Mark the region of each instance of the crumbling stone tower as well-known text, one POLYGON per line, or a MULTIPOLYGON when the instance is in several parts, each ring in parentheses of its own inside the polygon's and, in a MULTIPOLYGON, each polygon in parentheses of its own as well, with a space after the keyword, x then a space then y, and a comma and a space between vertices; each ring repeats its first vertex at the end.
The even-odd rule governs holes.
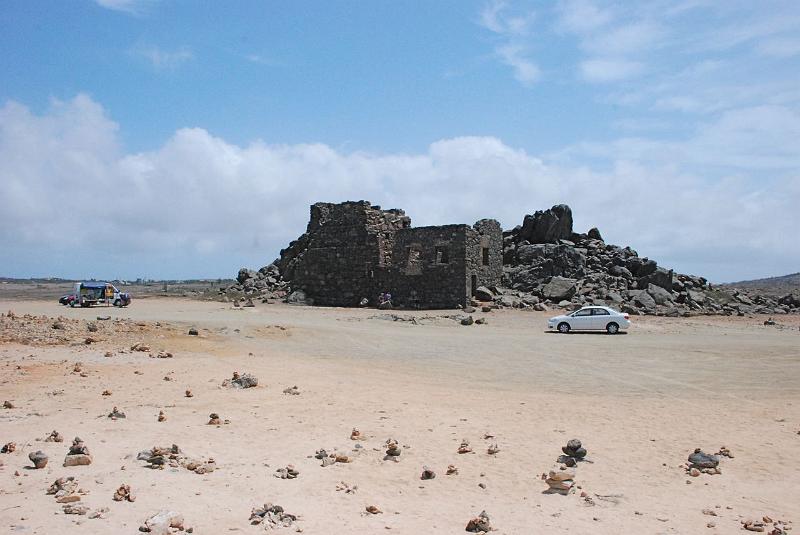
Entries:
POLYGON ((412 228, 410 219, 401 209, 384 210, 365 201, 339 203, 317 203, 311 206, 311 216, 306 233, 281 252, 279 267, 284 279, 290 280, 293 289, 302 289, 315 304, 333 306, 355 306, 364 298, 374 305, 380 292, 391 292, 395 305, 413 308, 450 308, 468 303, 478 286, 498 286, 502 276, 502 229, 496 220, 481 220, 471 227, 467 225, 453 225, 412 228))

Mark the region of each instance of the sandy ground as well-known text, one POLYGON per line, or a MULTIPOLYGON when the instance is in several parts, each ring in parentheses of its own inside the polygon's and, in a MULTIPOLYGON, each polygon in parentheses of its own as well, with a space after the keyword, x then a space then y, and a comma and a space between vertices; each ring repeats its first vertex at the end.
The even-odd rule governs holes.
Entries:
POLYGON ((107 315, 132 322, 99 322, 98 333, 81 332, 60 345, 6 341, 0 345, 0 400, 11 400, 16 408, 0 410, 0 443, 17 442, 16 452, 0 455, 0 531, 11 533, 135 533, 146 517, 164 508, 179 511, 197 534, 260 533, 266 528, 247 522, 252 508, 270 501, 301 517, 297 525, 306 533, 463 533, 468 520, 485 509, 498 533, 741 533, 743 518, 800 519, 800 460, 795 452, 800 442, 800 317, 778 317, 784 328, 762 326, 763 318, 635 318, 630 334, 615 336, 588 334, 559 335, 544 332, 547 314, 500 310, 485 314, 489 324, 464 327, 446 316, 454 312, 395 313, 403 322, 379 311, 263 305, 242 311, 220 303, 155 298, 137 301, 128 309, 68 309, 51 302, 0 300, 0 312, 14 311, 20 330, 51 320, 19 319, 23 314, 90 320, 107 315), (567 439, 581 438, 591 459, 577 467, 577 492, 566 496, 548 494, 540 475, 552 467, 567 439), (135 457, 140 450, 175 444, 192 457, 216 459, 218 470, 201 476, 179 467, 153 471, 135 457), (110 508, 101 519, 65 514, 46 489, 57 477, 75 476, 86 492, 81 502, 93 509, 110 508), (725 444, 735 456, 721 461, 722 474, 688 477, 683 465, 695 446, 712 453, 725 444), (61 467, 72 437, 80 435, 94 456, 91 466, 61 467), (258 388, 234 391, 219 386, 235 370, 258 376, 258 388), (323 467, 313 455, 318 448, 349 454, 354 462, 323 467), (136 341, 174 353, 174 358, 158 359, 128 349, 136 341), (405 446, 398 462, 384 461, 382 444, 391 436, 405 446), (111 501, 115 489, 125 482, 138 494, 135 503, 111 501), (50 455, 48 467, 32 470, 27 454, 37 449, 50 455), (276 469, 294 463, 301 475, 292 481, 272 477, 276 469), (348 436, 355 426, 367 437, 358 450, 348 436), (54 428, 64 435, 64 444, 41 441, 54 428), (211 411, 230 421, 228 425, 206 426, 211 411), (463 438, 469 439, 475 453, 459 455, 456 451, 463 438), (423 464, 437 472, 434 480, 420 481, 423 464), (116 405, 128 415, 113 421, 105 416, 116 405), (358 488, 353 494, 336 490, 341 481, 358 488), (297 384, 301 395, 284 395, 283 389, 297 384), (378 505, 383 514, 365 514, 366 505, 378 505), (458 475, 444 475, 449 463, 458 466, 458 475), (489 455, 486 448, 496 441, 500 453, 489 455), (201 336, 187 336, 189 326, 197 326, 201 336), (81 342, 89 333, 99 341, 90 345, 81 342), (156 422, 159 409, 167 414, 167 422, 156 422), (72 371, 82 361, 86 377, 72 371))

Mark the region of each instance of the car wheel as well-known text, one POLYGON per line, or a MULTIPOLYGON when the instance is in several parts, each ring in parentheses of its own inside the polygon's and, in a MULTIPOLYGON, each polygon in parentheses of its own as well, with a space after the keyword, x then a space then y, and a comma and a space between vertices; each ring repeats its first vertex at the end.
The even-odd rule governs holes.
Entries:
POLYGON ((569 333, 570 329, 570 325, 565 322, 563 322, 558 325, 558 331, 563 334, 565 334, 569 333))
POLYGON ((619 327, 617 323, 611 322, 606 326, 606 330, 608 334, 617 334, 619 330, 619 327))

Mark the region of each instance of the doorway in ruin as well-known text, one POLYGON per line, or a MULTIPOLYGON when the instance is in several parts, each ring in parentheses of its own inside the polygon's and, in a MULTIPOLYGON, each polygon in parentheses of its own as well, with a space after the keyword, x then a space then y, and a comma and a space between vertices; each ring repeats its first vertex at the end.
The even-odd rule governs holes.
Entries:
POLYGON ((471 291, 470 296, 474 296, 477 290, 478 284, 477 275, 472 273, 471 278, 471 291))

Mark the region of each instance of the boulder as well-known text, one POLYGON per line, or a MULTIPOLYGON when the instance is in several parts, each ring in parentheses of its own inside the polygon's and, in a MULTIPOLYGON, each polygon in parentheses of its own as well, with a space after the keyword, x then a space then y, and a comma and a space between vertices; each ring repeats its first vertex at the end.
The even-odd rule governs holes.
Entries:
POLYGON ((652 296, 649 295, 646 291, 640 290, 635 293, 629 292, 633 294, 632 297, 634 304, 639 307, 644 309, 649 312, 655 311, 656 303, 652 296))
POLYGON ((719 456, 707 454, 697 447, 693 453, 688 456, 688 461, 693 468, 716 468, 719 463, 719 456))
POLYGON ((170 535, 172 532, 170 528, 174 528, 181 531, 184 531, 184 519, 182 515, 173 511, 161 511, 146 520, 140 531, 146 532, 155 535, 170 535))
POLYGON ((646 292, 652 297, 656 304, 661 305, 665 305, 672 302, 672 294, 665 289, 659 286, 652 284, 652 283, 648 285, 646 292))
POLYGON ((309 301, 304 291, 300 290, 296 290, 290 293, 286 298, 286 302, 290 304, 300 305, 309 304, 309 301))
POLYGON ((622 277, 626 279, 633 279, 633 275, 630 270, 623 266, 616 265, 612 265, 608 270, 611 275, 619 277, 622 277))
POLYGON ((487 301, 493 301, 495 296, 494 296, 493 292, 484 286, 480 286, 474 291, 474 296, 477 300, 486 302, 487 301))
POLYGON ((652 272, 645 276, 641 276, 638 280, 638 287, 641 289, 647 289, 649 284, 653 284, 671 292, 673 285, 673 270, 667 270, 664 268, 658 267, 652 272))
POLYGON ((588 231, 587 235, 589 239, 591 239, 603 241, 602 237, 599 230, 595 227, 593 227, 588 231))
POLYGON ((542 291, 543 297, 552 301, 558 301, 571 299, 574 296, 577 289, 576 285, 577 281, 576 279, 565 278, 561 277, 553 277, 544 287, 542 291))
POLYGON ((239 284, 243 284, 249 279, 254 279, 258 277, 258 273, 252 270, 243 267, 239 271, 237 275, 237 280, 239 284))
POLYGON ((562 239, 569 239, 572 234, 572 227, 573 223, 571 209, 566 205, 562 204, 554 206, 548 210, 535 212, 533 215, 526 215, 524 219, 522 227, 519 233, 520 240, 526 240, 531 243, 555 243, 562 239))

